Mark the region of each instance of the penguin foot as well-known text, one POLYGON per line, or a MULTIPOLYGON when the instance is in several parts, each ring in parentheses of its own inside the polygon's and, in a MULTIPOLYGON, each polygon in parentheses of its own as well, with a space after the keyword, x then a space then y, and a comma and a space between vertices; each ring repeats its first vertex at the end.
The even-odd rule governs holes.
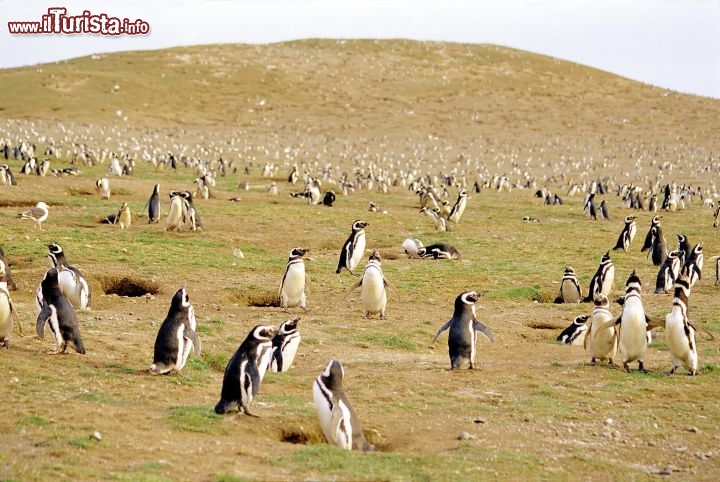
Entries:
POLYGON ((641 361, 639 361, 639 370, 643 373, 648 373, 648 371, 646 368, 645 370, 644 363, 641 361))
POLYGON ((8 340, 3 340, 2 344, 0 344, 0 349, 9 349, 9 344, 8 340))
POLYGON ((261 418, 261 417, 251 412, 250 411, 248 407, 243 406, 242 409, 246 415, 257 418, 261 418))
POLYGON ((381 320, 385 320, 385 316, 384 313, 382 313, 379 315, 379 319, 381 320))
POLYGON ((623 366, 626 372, 629 373, 631 372, 630 368, 627 362, 623 362, 623 366))
POLYGON ((689 370, 688 376, 696 376, 697 374, 697 370, 691 370, 690 372, 689 370))
POLYGON ((596 359, 594 358, 592 358, 590 364, 592 366, 596 366, 596 359))

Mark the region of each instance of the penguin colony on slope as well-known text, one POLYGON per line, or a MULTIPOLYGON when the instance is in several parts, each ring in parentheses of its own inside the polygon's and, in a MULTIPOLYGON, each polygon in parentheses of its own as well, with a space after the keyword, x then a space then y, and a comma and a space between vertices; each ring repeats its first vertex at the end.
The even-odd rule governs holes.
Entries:
MULTIPOLYGON (((642 252, 648 250, 654 265, 659 266, 658 287, 662 276, 662 293, 674 289, 672 309, 664 320, 653 320, 645 314, 642 305, 640 280, 634 272, 628 278, 622 313, 617 319, 610 314, 609 299, 614 277, 614 266, 608 250, 603 256, 584 299, 574 268, 566 267, 561 284, 559 302, 572 303, 591 301, 595 304, 591 314, 580 315, 557 338, 564 343, 584 345, 591 362, 621 360, 626 370, 630 370, 628 363, 638 361, 640 371, 645 369, 643 360, 652 327, 663 326, 667 334, 673 372, 682 365, 694 376, 697 372, 696 330, 687 318, 689 291, 701 276, 703 261, 701 244, 691 248, 686 237, 679 235, 678 249, 669 252, 660 225, 661 216, 655 215, 642 252), (676 262, 665 267, 668 258, 676 262)), ((286 372, 292 365, 300 343, 299 317, 282 322, 279 327, 259 325, 252 328, 227 364, 215 412, 222 414, 236 408, 254 417, 250 407, 266 372, 286 372)), ((90 293, 87 283, 77 269, 69 265, 60 245, 50 244, 48 255, 52 263, 37 291, 38 316, 36 329, 40 338, 48 325, 57 343, 53 353, 64 353, 68 345, 82 355, 85 351, 74 309, 89 309, 90 293)), ((343 387, 344 367, 334 358, 312 384, 312 393, 322 431, 328 442, 345 449, 374 450, 374 446, 365 440, 358 418, 343 387)), ((180 373, 191 354, 200 356, 201 344, 194 312, 186 288, 180 288, 174 293, 168 313, 157 334, 150 374, 180 373)), ((440 327, 433 342, 448 330, 448 347, 451 369, 475 368, 477 331, 493 342, 492 330, 476 319, 475 305, 481 293, 467 290, 456 297, 452 317, 440 327)), ((382 271, 380 252, 372 251, 363 273, 351 289, 361 288, 361 304, 366 317, 374 315, 385 318, 388 282, 382 271)), ((171 190, 165 230, 199 230, 203 227, 193 204, 193 197, 208 198, 211 177, 204 175, 196 179, 197 192, 171 190)), ((420 184, 414 188, 420 199, 421 211, 429 217, 438 231, 450 230, 448 222, 459 223, 467 205, 468 195, 465 187, 459 188, 457 200, 452 206, 430 185, 420 184)), ((279 291, 280 308, 306 308, 304 256, 309 248, 294 247, 290 251, 279 291)), ((352 222, 350 235, 341 249, 336 274, 346 270, 352 274, 366 254, 366 222, 359 219, 352 222)), ((8 290, 12 277, 4 255, 0 262, 0 345, 6 348, 12 331, 13 311, 8 290)), ((458 259, 458 250, 448 243, 436 243, 425 246, 417 239, 407 238, 402 246, 409 258, 458 259)), ((306 198, 308 204, 332 206, 336 199, 333 190, 320 194, 321 180, 309 176, 304 191, 291 195, 306 198)), ((613 250, 629 251, 636 232, 635 216, 626 216, 623 229, 613 250)), ((159 222, 161 211, 159 200, 160 186, 156 184, 146 206, 149 224, 159 222)), ((39 230, 48 216, 47 204, 39 202, 37 206, 19 215, 24 219, 32 219, 39 230)), ((598 209, 594 205, 595 192, 591 192, 583 205, 593 219, 610 219, 604 199, 598 209)), ((123 203, 119 211, 107 218, 111 224, 119 224, 121 229, 130 228, 132 220, 128 203, 123 203)), ((95 184, 103 200, 110 199, 109 180, 102 178, 95 184)), ((112 159, 111 175, 129 175, 116 159, 112 159)), ((627 194, 631 207, 638 209, 639 195, 636 190, 627 194)), ((678 199, 669 195, 664 210, 677 210, 678 199)), ((560 198, 547 192, 544 196, 547 204, 563 204, 560 198)), ((295 165, 287 181, 295 185, 299 176, 295 165)), ((352 188, 352 182, 341 183, 342 193, 352 188)))

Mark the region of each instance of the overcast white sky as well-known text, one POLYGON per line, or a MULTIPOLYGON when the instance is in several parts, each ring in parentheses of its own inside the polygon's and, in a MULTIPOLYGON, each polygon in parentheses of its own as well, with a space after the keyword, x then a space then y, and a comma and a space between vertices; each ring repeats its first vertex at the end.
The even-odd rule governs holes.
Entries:
POLYGON ((684 92, 720 98, 720 0, 322 0, 132 0, 121 2, 83 0, 0 0, 0 68, 27 65, 110 51, 154 49, 182 45, 214 43, 263 43, 305 38, 402 38, 497 44, 523 49, 585 64, 658 86, 684 92), (12 35, 8 32, 7 21, 39 21, 49 7, 66 7, 69 15, 80 15, 84 11, 133 20, 139 18, 149 23, 151 30, 148 35, 114 37, 88 34, 74 35, 12 35))

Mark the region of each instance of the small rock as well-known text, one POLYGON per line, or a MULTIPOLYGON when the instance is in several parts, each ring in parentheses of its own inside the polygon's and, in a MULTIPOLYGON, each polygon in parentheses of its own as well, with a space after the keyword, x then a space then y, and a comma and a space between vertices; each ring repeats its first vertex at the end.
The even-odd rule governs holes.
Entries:
POLYGON ((457 439, 458 438, 460 440, 473 440, 477 438, 476 436, 469 433, 465 431, 461 431, 458 435, 457 439))
POLYGON ((102 436, 100 432, 98 431, 94 431, 90 438, 92 438, 98 441, 100 441, 102 440, 102 436))
POLYGON ((606 420, 605 418, 604 424, 610 426, 614 425, 615 421, 611 418, 607 418, 606 420))
POLYGON ((16 384, 19 383, 19 378, 17 377, 13 377, 10 379, 10 383, 12 384, 16 384))
POLYGON ((688 429, 689 432, 694 433, 699 433, 699 429, 697 427, 693 426, 688 429))
POLYGON ((483 424, 485 423, 485 419, 479 417, 474 420, 474 423, 479 424, 483 424))

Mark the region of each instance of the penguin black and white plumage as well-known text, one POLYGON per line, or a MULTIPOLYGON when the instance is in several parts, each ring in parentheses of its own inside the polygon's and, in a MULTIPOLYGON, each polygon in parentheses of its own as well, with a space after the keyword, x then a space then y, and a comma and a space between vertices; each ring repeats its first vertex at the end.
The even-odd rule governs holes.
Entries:
POLYGON ((250 332, 229 361, 224 373, 221 397, 215 407, 215 413, 224 414, 236 406, 246 414, 252 416, 258 416, 250 412, 250 405, 254 397, 258 393, 262 380, 267 369, 272 352, 272 340, 276 333, 274 326, 256 325, 250 332))
POLYGON ((556 339, 557 341, 565 344, 578 345, 582 344, 586 336, 588 328, 587 321, 590 317, 590 315, 578 315, 570 325, 561 332, 556 339))
POLYGON ((420 213, 425 213, 432 221, 434 226, 437 231, 443 232, 447 231, 447 226, 445 218, 442 215, 439 208, 422 207, 420 210, 420 213))
POLYGON ((669 373, 674 374, 677 368, 682 365, 686 368, 691 376, 697 374, 698 368, 698 354, 696 340, 696 330, 688 318, 688 299, 691 291, 690 280, 687 275, 683 273, 676 282, 672 308, 666 317, 664 326, 666 338, 671 357, 672 367, 669 373))
POLYGON ((13 325, 14 320, 17 322, 20 329, 20 333, 23 334, 19 320, 15 319, 12 301, 8 290, 7 281, 7 267, 3 259, 0 259, 0 348, 8 348, 9 341, 12 335, 13 325))
POLYGON ((668 253, 663 263, 658 272, 654 294, 668 293, 672 290, 675 282, 680 272, 682 253, 676 249, 668 253))
POLYGON ((418 253, 419 249, 424 247, 423 243, 419 239, 411 238, 407 238, 403 241, 402 246, 405 254, 410 258, 422 258, 418 253))
POLYGON ((463 188, 458 194, 458 197, 449 214, 447 218, 450 222, 458 223, 463 214, 467 204, 467 190, 463 188))
POLYGON ((590 192, 586 194, 583 204, 583 212, 588 212, 591 220, 597 220, 597 209, 594 202, 595 193, 590 192))
POLYGON ((417 255, 421 258, 436 259, 458 259, 460 255, 457 249, 453 246, 447 243, 437 243, 418 248, 417 255))
POLYGON ((306 299, 305 290, 306 278, 305 267, 303 257, 310 250, 306 248, 297 247, 290 249, 288 261, 285 268, 279 291, 280 307, 285 309, 298 306, 306 311, 306 299))
POLYGON ((327 442, 346 450, 371 451, 375 450, 374 446, 366 441, 358 418, 343 387, 344 370, 339 361, 331 360, 320 376, 316 378, 313 384, 313 398, 322 431, 327 442))
POLYGON ((192 193, 188 191, 181 191, 177 194, 183 199, 184 204, 185 222, 189 227, 192 232, 195 232, 203 229, 203 225, 199 215, 194 205, 194 197, 192 193))
POLYGON ((45 202, 39 201, 35 207, 29 209, 18 215, 19 218, 24 219, 30 219, 34 221, 34 228, 42 230, 42 223, 46 221, 49 215, 49 208, 45 202))
POLYGON ((110 191, 110 184, 107 178, 104 177, 97 180, 95 184, 96 185, 96 189, 99 193, 102 200, 109 200, 111 192, 110 191))
POLYGON ((323 205, 328 207, 332 207, 336 199, 336 195, 335 195, 334 191, 330 190, 325 192, 322 199, 322 203, 323 205))
POLYGON ((650 237, 650 256, 654 266, 661 266, 664 262, 667 256, 667 243, 662 231, 662 227, 658 224, 657 226, 652 226, 648 234, 650 237))
POLYGON ((289 370, 295 358, 301 339, 301 335, 298 329, 298 325, 300 318, 284 321, 279 327, 277 333, 272 340, 272 355, 271 355, 268 368, 270 372, 285 372, 289 370))
POLYGON ((340 254, 338 266, 335 273, 339 274, 343 269, 347 269, 352 275, 355 268, 363 257, 366 244, 365 233, 364 228, 370 224, 362 220, 357 220, 353 222, 351 229, 351 234, 344 244, 340 254))
POLYGON ((372 315, 379 314, 379 319, 385 319, 385 313, 387 302, 387 289, 388 283, 384 276, 381 266, 381 258, 380 254, 376 249, 370 256, 362 276, 358 281, 352 285, 349 291, 351 291, 358 287, 361 287, 361 302, 367 319, 372 315))
POLYGON ((589 328, 583 343, 584 348, 591 358, 591 365, 595 365, 597 361, 608 360, 609 365, 613 365, 613 359, 616 355, 617 351, 617 338, 614 320, 609 309, 610 304, 608 298, 604 295, 598 292, 593 299, 594 306, 589 323, 589 328))
POLYGON ((475 303, 480 296, 475 290, 459 294, 455 300, 453 317, 439 329, 433 341, 435 343, 442 332, 449 329, 448 347, 451 364, 451 369, 460 369, 466 360, 469 361, 469 368, 473 370, 475 362, 477 331, 482 333, 492 342, 493 336, 491 330, 476 319, 475 310, 475 303))
POLYGON ((614 280, 614 265, 610 257, 609 250, 602 256, 597 270, 591 280, 589 287, 588 294, 583 301, 588 302, 592 302, 596 293, 601 293, 609 297, 614 280))
POLYGON ((658 215, 654 215, 651 221, 651 225, 647 233, 642 247, 641 248, 641 252, 645 252, 651 248, 654 237, 654 233, 653 228, 660 226, 662 216, 658 215))
POLYGON ((605 220, 610 220, 610 218, 608 210, 606 205, 606 201, 603 199, 600 204, 599 207, 600 214, 602 219, 605 220))
POLYGON ((118 224, 121 229, 130 228, 132 221, 132 217, 131 210, 129 206, 126 202, 123 202, 120 207, 118 212, 114 220, 114 224, 118 224))
POLYGON ((12 275, 9 263, 6 257, 4 250, 0 246, 0 261, 2 261, 5 267, 5 275, 7 286, 8 291, 17 291, 17 286, 12 275))
POLYGON ((618 354, 626 371, 630 373, 629 362, 638 361, 640 371, 645 372, 644 359, 648 344, 648 325, 649 319, 644 310, 641 297, 641 281, 633 270, 626 283, 626 288, 622 314, 615 322, 617 331, 618 345, 618 354))
POLYGON ((686 256, 684 264, 681 269, 681 273, 688 276, 690 288, 692 288, 696 282, 700 279, 704 262, 704 255, 702 249, 702 245, 699 243, 692 248, 687 256, 686 256))
MULTIPOLYGON (((70 265, 65 255, 63 248, 59 244, 53 243, 48 245, 48 257, 52 267, 58 269, 58 280, 59 288, 71 304, 74 309, 90 309, 91 293, 90 287, 86 280, 78 268, 70 265)), ((36 308, 39 313, 42 309, 42 285, 39 285, 36 294, 36 308)))
POLYGON ((563 303, 579 303, 582 299, 582 294, 580 285, 574 269, 568 266, 565 269, 560 286, 560 294, 556 302, 563 303))
POLYGON ((58 272, 57 268, 50 268, 46 273, 41 285, 43 300, 42 309, 37 319, 36 330, 39 337, 44 339, 44 327, 48 323, 56 342, 56 349, 52 354, 64 353, 69 344, 79 354, 85 354, 85 348, 80 333, 75 312, 67 298, 60 289, 58 282, 58 272))
POLYGON ((195 356, 199 356, 201 351, 201 344, 197 332, 197 324, 194 309, 190 302, 186 288, 180 288, 175 293, 171 301, 171 305, 165 319, 160 327, 155 341, 153 362, 150 367, 150 371, 153 375, 164 374, 174 370, 179 373, 185 365, 191 351, 194 351, 195 356))
POLYGON ((160 184, 155 184, 151 195, 147 203, 148 219, 148 224, 153 223, 159 223, 160 209, 160 202, 159 198, 160 194, 160 184))
POLYGON ((683 265, 684 266, 686 258, 690 255, 691 249, 690 244, 688 239, 685 235, 681 234, 676 234, 678 241, 678 245, 677 249, 681 254, 681 269, 683 265))
POLYGON ((624 220, 624 226, 619 236, 618 240, 616 244, 613 248, 613 250, 623 249, 623 251, 627 252, 634 238, 636 233, 636 229, 635 216, 626 216, 624 220))

